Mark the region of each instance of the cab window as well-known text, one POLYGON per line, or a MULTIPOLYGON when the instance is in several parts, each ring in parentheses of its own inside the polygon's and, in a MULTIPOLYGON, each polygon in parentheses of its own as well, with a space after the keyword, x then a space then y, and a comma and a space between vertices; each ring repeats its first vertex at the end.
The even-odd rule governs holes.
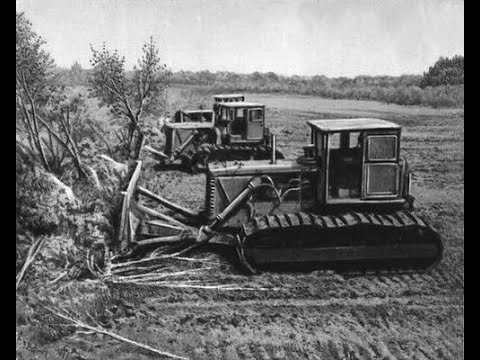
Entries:
POLYGON ((248 112, 250 112, 250 121, 263 121, 263 113, 262 109, 252 109, 248 112))
POLYGON ((336 149, 340 149, 340 133, 334 133, 329 136, 329 148, 332 150, 336 149))
POLYGON ((367 155, 368 161, 395 161, 397 157, 397 136, 393 135, 373 135, 368 137, 367 142, 367 155))
POLYGON ((220 111, 220 118, 223 120, 228 120, 228 112, 227 108, 223 107, 222 107, 220 111))

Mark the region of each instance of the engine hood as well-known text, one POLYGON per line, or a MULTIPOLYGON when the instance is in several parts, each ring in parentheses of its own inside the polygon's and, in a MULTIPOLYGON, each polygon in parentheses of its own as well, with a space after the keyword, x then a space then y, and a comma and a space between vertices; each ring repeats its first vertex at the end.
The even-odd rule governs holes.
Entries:
POLYGON ((227 162, 210 163, 208 167, 208 171, 213 177, 222 176, 249 175, 256 175, 280 173, 315 171, 317 169, 315 165, 310 165, 298 164, 297 159, 277 160, 275 164, 273 164, 268 160, 235 161, 227 162))

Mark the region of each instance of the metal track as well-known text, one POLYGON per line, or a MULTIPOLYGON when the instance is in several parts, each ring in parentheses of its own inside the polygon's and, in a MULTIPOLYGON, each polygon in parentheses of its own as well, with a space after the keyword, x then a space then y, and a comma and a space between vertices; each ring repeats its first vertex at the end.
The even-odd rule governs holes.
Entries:
POLYGON ((406 211, 399 211, 394 213, 386 214, 355 212, 331 215, 319 215, 304 213, 269 215, 255 217, 243 227, 242 235, 238 239, 236 246, 239 257, 244 266, 251 271, 256 268, 271 267, 287 267, 295 266, 358 269, 399 268, 427 268, 438 262, 442 257, 443 247, 439 234, 418 216, 406 211))

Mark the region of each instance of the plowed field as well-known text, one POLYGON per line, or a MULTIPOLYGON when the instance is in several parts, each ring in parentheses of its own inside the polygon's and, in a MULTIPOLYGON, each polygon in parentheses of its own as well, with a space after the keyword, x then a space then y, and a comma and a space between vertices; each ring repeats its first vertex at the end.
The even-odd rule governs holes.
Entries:
MULTIPOLYGON (((402 154, 407 158, 415 174, 413 191, 417 211, 441 233, 446 249, 443 261, 435 268, 425 272, 339 274, 331 271, 318 271, 311 273, 265 273, 254 276, 243 275, 230 260, 228 251, 205 251, 194 256, 208 262, 210 269, 195 275, 206 284, 210 282, 234 284, 249 290, 159 289, 129 286, 112 288, 112 294, 126 314, 113 325, 114 330, 155 347, 194 359, 431 359, 463 359, 464 289, 464 111, 427 109, 357 101, 329 100, 298 96, 246 94, 247 99, 267 104, 267 124, 277 136, 278 148, 288 157, 296 157, 309 139, 309 131, 305 123, 307 119, 349 117, 377 117, 397 122, 403 126, 402 154)), ((194 209, 203 208, 204 180, 202 175, 192 176, 175 171, 156 172, 150 163, 144 174, 143 185, 171 200, 194 209)), ((150 354, 113 341, 98 349, 98 358, 133 359, 152 358, 150 354)), ((197 266, 186 262, 185 267, 197 266)))

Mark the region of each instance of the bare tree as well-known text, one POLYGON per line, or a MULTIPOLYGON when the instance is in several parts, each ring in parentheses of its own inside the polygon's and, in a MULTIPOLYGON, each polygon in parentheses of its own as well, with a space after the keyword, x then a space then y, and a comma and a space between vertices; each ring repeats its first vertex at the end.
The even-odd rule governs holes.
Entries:
POLYGON ((38 108, 44 100, 52 74, 53 61, 50 56, 43 48, 45 41, 34 32, 31 27, 31 23, 26 19, 23 13, 16 13, 16 99, 17 121, 17 132, 21 132, 25 133, 32 152, 36 150, 38 154, 43 167, 48 171, 51 171, 50 166, 45 151, 45 146, 42 139, 38 108))
POLYGON ((62 88, 56 85, 53 71, 54 63, 50 56, 44 49, 45 41, 34 32, 30 23, 22 13, 16 13, 16 115, 17 145, 25 151, 25 139, 28 146, 28 153, 32 156, 38 156, 43 167, 49 172, 60 172, 63 162, 67 156, 72 160, 80 178, 86 178, 87 174, 81 160, 74 134, 79 129, 71 120, 75 118, 77 124, 81 106, 80 99, 67 100, 62 88))
MULTIPOLYGON (((45 119, 42 117, 38 118, 47 131, 48 137, 48 148, 50 152, 52 160, 59 161, 63 160, 66 153, 72 161, 80 178, 84 179, 88 178, 88 174, 83 164, 78 147, 84 124, 82 123, 83 103, 82 99, 77 96, 70 99, 65 94, 57 94, 51 98, 45 110, 45 119), (60 145, 60 147, 55 147, 55 143, 60 145)), ((56 165, 60 171, 61 162, 56 165)))
POLYGON ((104 44, 102 50, 98 51, 91 47, 92 53, 91 64, 94 68, 91 80, 95 95, 106 105, 111 106, 115 114, 126 117, 129 121, 124 140, 129 157, 138 158, 144 136, 141 125, 141 121, 144 114, 164 105, 164 98, 163 94, 170 74, 166 66, 161 61, 157 47, 152 38, 148 43, 144 44, 142 48, 143 54, 134 68, 132 76, 125 71, 125 58, 119 55, 118 51, 109 51, 104 44))

